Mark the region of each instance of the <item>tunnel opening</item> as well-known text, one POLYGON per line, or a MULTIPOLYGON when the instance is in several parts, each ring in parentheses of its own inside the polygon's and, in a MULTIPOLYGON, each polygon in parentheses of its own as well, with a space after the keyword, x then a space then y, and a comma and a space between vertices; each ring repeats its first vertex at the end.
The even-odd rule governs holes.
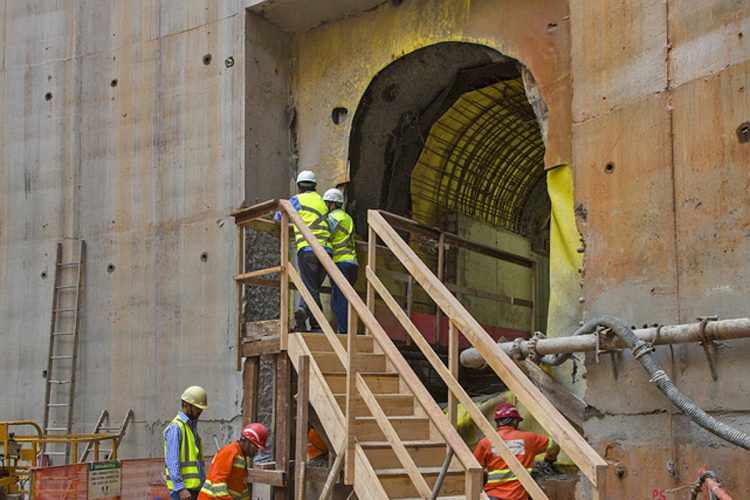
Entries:
MULTIPOLYGON (((536 266, 533 270, 454 248, 446 252, 445 283, 453 283, 455 292, 468 311, 496 337, 512 338, 545 329, 549 296, 549 256, 550 200, 547 193, 544 160, 545 110, 530 73, 520 62, 485 46, 458 42, 445 42, 419 49, 396 60, 374 77, 360 102, 353 119, 349 151, 350 181, 347 187, 348 206, 363 234, 368 209, 383 209, 483 244, 535 260, 536 266)), ((415 292, 412 313, 416 322, 430 317, 440 333, 439 321, 434 305, 424 293, 415 292)), ((475 373, 461 379, 473 393, 496 391, 500 386, 494 376, 475 373)), ((445 390, 426 362, 421 369, 418 354, 409 359, 425 383, 437 396, 445 390)), ((436 254, 423 245, 416 251, 435 270, 436 254)), ((436 338, 436 349, 444 350, 439 333, 436 338)), ((398 265, 385 263, 398 272, 398 265)))

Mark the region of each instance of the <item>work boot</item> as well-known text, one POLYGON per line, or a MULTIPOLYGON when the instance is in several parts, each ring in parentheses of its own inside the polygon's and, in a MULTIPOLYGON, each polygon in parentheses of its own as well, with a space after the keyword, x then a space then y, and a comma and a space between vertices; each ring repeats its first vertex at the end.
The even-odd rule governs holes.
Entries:
POLYGON ((295 323, 294 332, 307 332, 308 330, 306 321, 307 319, 307 313, 302 309, 297 309, 294 313, 295 323))

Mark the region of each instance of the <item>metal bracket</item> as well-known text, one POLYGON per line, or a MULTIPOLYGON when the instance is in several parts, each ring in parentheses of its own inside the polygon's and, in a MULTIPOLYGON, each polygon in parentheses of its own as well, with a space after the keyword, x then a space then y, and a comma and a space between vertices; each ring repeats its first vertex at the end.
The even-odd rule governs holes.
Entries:
POLYGON ((702 347, 707 360, 713 381, 718 381, 718 375, 714 355, 716 351, 716 344, 711 336, 706 331, 706 325, 711 321, 716 321, 720 318, 716 315, 701 317, 696 318, 699 322, 699 330, 700 344, 702 347))

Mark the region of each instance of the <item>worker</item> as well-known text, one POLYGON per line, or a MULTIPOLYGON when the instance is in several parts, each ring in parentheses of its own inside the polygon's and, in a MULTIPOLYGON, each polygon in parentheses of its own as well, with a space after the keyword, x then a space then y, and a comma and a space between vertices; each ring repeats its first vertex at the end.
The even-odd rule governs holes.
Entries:
POLYGON ((265 449, 268 436, 268 429, 261 423, 252 423, 245 426, 241 432, 240 439, 221 448, 213 458, 205 481, 198 497, 199 500, 250 500, 250 495, 247 480, 250 463, 258 451, 265 449))
POLYGON ((206 391, 200 386, 191 386, 184 391, 181 397, 181 410, 164 431, 165 477, 166 485, 170 492, 170 498, 174 500, 180 499, 184 500, 197 498, 205 477, 202 444, 200 437, 197 432, 197 423, 202 411, 208 408, 206 391))
MULTIPOLYGON (((556 461, 560 448, 547 437, 533 433, 518 430, 519 423, 523 420, 516 407, 509 403, 501 403, 496 407, 495 418, 498 435, 504 440, 508 447, 526 469, 530 471, 538 454, 546 451, 544 460, 551 464, 556 461)), ((494 450, 489 439, 485 437, 476 446, 474 454, 480 464, 487 471, 487 479, 484 489, 490 499, 503 500, 528 500, 528 494, 518 479, 496 450, 494 450)))
MULTIPOLYGON (((331 245, 333 252, 333 261, 349 283, 353 285, 356 281, 358 273, 358 265, 354 235, 354 223, 352 217, 343 209, 344 199, 343 193, 338 189, 334 188, 326 191, 323 197, 329 211, 328 217, 331 234, 331 245)), ((348 301, 337 284, 331 279, 332 294, 331 299, 331 307, 335 316, 338 333, 346 333, 348 325, 348 301)))
MULTIPOLYGON (((332 251, 330 244, 330 231, 328 223, 328 209, 320 194, 316 192, 317 182, 315 174, 309 170, 303 170, 297 177, 298 194, 293 196, 289 199, 292 206, 297 212, 319 242, 330 255, 332 251)), ((322 309, 320 292, 326 273, 323 267, 309 245, 296 226, 293 226, 297 256, 297 264, 301 278, 303 282, 318 306, 322 309)), ((295 331, 308 331, 306 322, 309 318, 311 331, 321 331, 317 321, 311 314, 309 308, 300 294, 297 301, 295 312, 295 331)), ((274 215, 277 221, 281 221, 281 215, 279 211, 274 215)))

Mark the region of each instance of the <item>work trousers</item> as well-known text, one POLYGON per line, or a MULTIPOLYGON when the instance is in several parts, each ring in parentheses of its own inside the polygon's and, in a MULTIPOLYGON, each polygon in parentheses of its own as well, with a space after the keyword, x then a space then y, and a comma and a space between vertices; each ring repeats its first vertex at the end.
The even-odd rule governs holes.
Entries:
MULTIPOLYGON (((199 495, 200 489, 196 489, 198 490, 188 490, 191 496, 191 500, 195 500, 197 499, 199 495)), ((170 500, 179 500, 179 492, 170 491, 170 500)))
MULTIPOLYGON (((322 305, 320 295, 322 284, 326 277, 326 273, 322 265, 312 251, 301 251, 297 253, 297 266, 302 280, 318 306, 322 309, 322 305)), ((302 311, 309 320, 311 329, 315 330, 319 330, 319 324, 312 315, 308 306, 301 295, 302 294, 298 294, 296 311, 302 311)), ((301 325, 294 325, 298 328, 301 325)))
MULTIPOLYGON (((348 302, 344 295, 338 286, 331 280, 332 290, 331 303, 331 307, 335 316, 336 320, 337 329, 339 333, 346 333, 348 326, 348 302)), ((346 278, 352 286, 356 281, 358 274, 358 265, 353 262, 349 261, 347 262, 340 262, 336 264, 338 268, 346 278)))

